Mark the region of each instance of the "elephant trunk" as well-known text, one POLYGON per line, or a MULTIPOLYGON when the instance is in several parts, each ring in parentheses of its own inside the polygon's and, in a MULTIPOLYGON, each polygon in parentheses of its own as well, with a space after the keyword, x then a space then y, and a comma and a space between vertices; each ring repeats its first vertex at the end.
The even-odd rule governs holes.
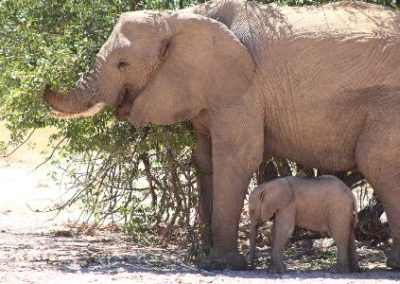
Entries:
POLYGON ((105 104, 113 104, 118 100, 118 96, 114 94, 109 94, 110 90, 114 91, 119 88, 116 86, 106 86, 107 82, 101 74, 102 67, 98 61, 95 67, 86 77, 79 80, 76 87, 66 95, 61 94, 53 91, 47 86, 44 95, 44 100, 58 113, 57 116, 64 117, 79 117, 92 115, 98 112, 104 108, 105 104))
POLYGON ((82 90, 79 88, 72 91, 67 95, 63 95, 59 93, 53 91, 46 87, 44 98, 47 103, 56 111, 62 113, 66 115, 71 114, 82 114, 86 112, 98 103, 96 100, 96 96, 91 92, 84 89, 82 90))
POLYGON ((250 268, 250 269, 254 269, 255 267, 255 253, 256 245, 257 229, 257 225, 255 220, 253 219, 251 219, 250 238, 250 247, 249 256, 250 262, 249 260, 250 268))

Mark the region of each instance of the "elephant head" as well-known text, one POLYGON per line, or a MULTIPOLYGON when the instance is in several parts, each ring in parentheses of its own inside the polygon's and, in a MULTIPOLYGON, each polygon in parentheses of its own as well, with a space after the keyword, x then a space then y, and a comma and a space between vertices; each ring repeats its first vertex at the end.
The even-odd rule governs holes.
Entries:
POLYGON ((220 22, 200 15, 187 12, 174 13, 166 12, 142 11, 138 12, 128 12, 121 15, 109 38, 99 51, 95 65, 88 75, 79 80, 75 88, 65 95, 54 92, 47 88, 44 97, 47 103, 62 117, 88 116, 100 111, 105 104, 116 107, 118 117, 127 117, 132 124, 139 126, 150 124, 170 124, 192 118, 205 108, 211 110, 230 104, 242 96, 250 85, 254 72, 254 64, 247 50, 230 30, 220 22))
POLYGON ((274 214, 278 211, 288 206, 293 197, 293 190, 288 181, 284 178, 280 178, 268 183, 263 184, 254 189, 249 198, 249 208, 251 225, 250 226, 250 267, 254 267, 257 228, 263 223, 273 218, 274 214))

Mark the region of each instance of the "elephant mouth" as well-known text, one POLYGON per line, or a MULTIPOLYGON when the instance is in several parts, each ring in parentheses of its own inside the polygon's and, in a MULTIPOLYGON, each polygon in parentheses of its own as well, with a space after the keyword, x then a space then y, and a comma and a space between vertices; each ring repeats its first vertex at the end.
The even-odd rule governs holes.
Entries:
POLYGON ((128 87, 126 87, 120 92, 116 105, 115 115, 118 120, 120 120, 128 116, 131 108, 135 100, 139 94, 141 92, 132 89, 128 87))

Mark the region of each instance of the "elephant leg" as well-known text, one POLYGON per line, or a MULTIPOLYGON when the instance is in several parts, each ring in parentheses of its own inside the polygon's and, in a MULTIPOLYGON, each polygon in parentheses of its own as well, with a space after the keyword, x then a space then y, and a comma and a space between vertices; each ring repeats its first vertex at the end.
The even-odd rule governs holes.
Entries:
POLYGON ((214 180, 214 188, 219 189, 214 191, 214 197, 212 221, 213 247, 213 260, 219 267, 223 268, 227 267, 231 269, 244 269, 246 266, 246 261, 244 257, 238 253, 238 247, 237 243, 239 222, 245 197, 252 172, 253 171, 244 172, 237 166, 240 161, 228 160, 224 162, 220 161, 214 164, 214 175, 220 178, 214 180))
MULTIPOLYGON (((400 198, 400 191, 398 187, 400 186, 400 177, 397 177, 396 181, 393 181, 393 176, 389 177, 386 174, 385 176, 368 178, 368 180, 376 193, 377 193, 377 196, 382 203, 384 209, 386 213, 393 241, 391 249, 388 253, 386 262, 387 266, 396 269, 400 269, 400 210, 399 206, 400 198), (384 181, 385 178, 388 178, 388 180, 384 181)), ((393 168, 394 169, 400 169, 400 164, 393 168)))
POLYGON ((293 233, 295 226, 295 208, 293 205, 289 207, 279 211, 275 217, 273 233, 272 253, 271 258, 271 264, 268 269, 270 273, 282 273, 285 271, 284 258, 284 252, 286 245, 289 241, 290 237, 293 233))
POLYGON ((263 147, 259 147, 254 143, 252 149, 247 149, 246 144, 239 145, 245 150, 232 147, 228 147, 224 144, 216 143, 213 139, 213 172, 214 178, 213 183, 214 187, 213 202, 212 228, 213 240, 213 262, 220 267, 227 267, 233 269, 244 269, 246 266, 246 261, 244 257, 238 253, 238 231, 241 214, 245 197, 247 193, 250 179, 253 174, 261 162, 263 157, 263 147))
POLYGON ((338 220, 337 222, 333 222, 330 226, 332 227, 331 229, 332 237, 336 244, 338 252, 337 257, 337 263, 335 267, 335 273, 350 273, 349 262, 349 246, 348 248, 349 242, 350 232, 349 230, 351 221, 347 219, 343 220, 338 220))
POLYGON ((212 219, 213 187, 212 172, 212 153, 211 138, 209 132, 203 127, 197 127, 194 123, 195 127, 196 144, 195 151, 195 161, 197 169, 197 179, 199 191, 199 209, 198 207, 200 222, 200 230, 201 240, 204 248, 208 249, 212 247, 212 233, 211 229, 212 219))
POLYGON ((246 266, 246 261, 243 255, 238 254, 238 231, 241 214, 245 197, 247 193, 249 182, 251 177, 263 160, 264 146, 264 126, 263 115, 259 112, 262 108, 254 108, 252 104, 245 107, 245 114, 242 104, 236 104, 229 108, 211 114, 212 157, 213 173, 213 195, 212 230, 213 242, 212 261, 218 268, 227 267, 233 269, 244 269, 246 266))
MULTIPOLYGON (((387 181, 382 181, 383 177, 380 178, 376 177, 368 180, 374 189, 385 210, 389 224, 390 231, 392 236, 393 242, 390 252, 388 252, 387 257, 387 266, 395 269, 400 269, 400 210, 399 206, 400 198, 400 191, 398 188, 400 185, 400 177, 398 177, 396 182, 391 183, 387 181)), ((400 170, 400 164, 395 168, 400 170)), ((384 176, 388 179, 390 177, 384 176)))
POLYGON ((400 268, 400 205, 399 207, 400 198, 400 116, 397 112, 393 114, 388 112, 380 118, 380 124, 377 123, 368 125, 368 130, 363 133, 359 140, 356 151, 357 167, 363 174, 376 193, 383 206, 386 213, 393 240, 393 244, 387 259, 387 266, 394 268, 400 268))

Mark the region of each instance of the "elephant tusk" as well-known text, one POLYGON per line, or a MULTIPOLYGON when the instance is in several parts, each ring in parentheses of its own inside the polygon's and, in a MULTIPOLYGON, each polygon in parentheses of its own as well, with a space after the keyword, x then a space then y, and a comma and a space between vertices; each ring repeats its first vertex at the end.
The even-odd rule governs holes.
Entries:
POLYGON ((65 119, 78 118, 89 117, 94 115, 101 111, 106 105, 105 103, 99 102, 91 107, 87 110, 81 113, 67 113, 59 112, 55 110, 48 112, 49 115, 57 119, 65 119))

